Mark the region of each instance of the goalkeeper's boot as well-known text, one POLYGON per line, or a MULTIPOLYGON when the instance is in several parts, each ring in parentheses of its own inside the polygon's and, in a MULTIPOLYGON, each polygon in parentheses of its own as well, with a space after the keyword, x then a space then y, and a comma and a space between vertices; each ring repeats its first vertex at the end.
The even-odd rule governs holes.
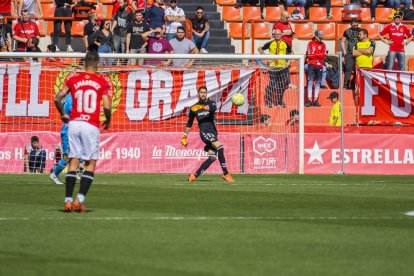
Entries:
POLYGON ((71 201, 65 201, 65 207, 64 212, 68 212, 69 213, 73 211, 73 206, 71 201))
POLYGON ((223 174, 222 176, 224 180, 225 180, 230 183, 235 183, 235 181, 230 174, 223 174))
POLYGON ((86 211, 86 207, 84 203, 80 203, 78 200, 74 200, 76 201, 73 204, 73 209, 78 212, 81 213, 85 213, 86 211))
POLYGON ((64 184, 60 179, 55 173, 53 173, 50 175, 50 179, 56 183, 54 184, 60 185, 64 184))
POLYGON ((190 174, 188 178, 188 182, 192 182, 196 181, 197 177, 196 178, 195 174, 190 174))

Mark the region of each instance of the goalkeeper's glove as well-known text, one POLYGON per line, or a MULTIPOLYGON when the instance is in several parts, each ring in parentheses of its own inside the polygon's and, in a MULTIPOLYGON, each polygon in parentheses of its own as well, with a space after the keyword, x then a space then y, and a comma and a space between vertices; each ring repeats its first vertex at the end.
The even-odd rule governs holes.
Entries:
POLYGON ((185 147, 188 145, 187 138, 187 134, 184 134, 181 140, 181 144, 185 147))

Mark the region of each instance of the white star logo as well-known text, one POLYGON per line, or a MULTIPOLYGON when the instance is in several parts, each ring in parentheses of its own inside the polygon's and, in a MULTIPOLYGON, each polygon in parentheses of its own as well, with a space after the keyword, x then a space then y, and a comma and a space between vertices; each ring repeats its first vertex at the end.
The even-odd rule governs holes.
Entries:
POLYGON ((311 164, 314 160, 319 161, 322 165, 323 163, 322 154, 323 154, 328 150, 326 149, 320 149, 317 141, 316 140, 312 149, 305 149, 305 153, 306 152, 311 155, 310 156, 309 159, 308 164, 311 164))

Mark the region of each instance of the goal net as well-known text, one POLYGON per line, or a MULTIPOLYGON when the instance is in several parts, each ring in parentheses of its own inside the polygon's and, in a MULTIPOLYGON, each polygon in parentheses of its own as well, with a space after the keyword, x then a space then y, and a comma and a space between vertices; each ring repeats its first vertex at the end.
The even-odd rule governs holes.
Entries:
MULTIPOLYGON (((197 89, 201 86, 207 86, 209 99, 217 102, 216 122, 218 138, 224 146, 228 169, 232 173, 303 173, 303 56, 277 56, 279 60, 284 59, 290 67, 280 68, 269 66, 276 56, 265 55, 163 55, 162 59, 195 59, 193 67, 157 66, 101 66, 99 72, 108 76, 113 88, 111 125, 109 131, 101 131, 101 144, 97 171, 103 173, 193 173, 208 156, 200 137, 196 120, 187 139, 190 144, 186 147, 181 146, 181 139, 188 117, 189 107, 198 102, 197 89), (232 95, 241 93, 245 99, 244 105, 236 106, 232 103, 232 95)), ((39 155, 44 168, 43 173, 50 172, 59 156, 60 131, 62 126, 59 115, 53 103, 54 96, 62 87, 66 76, 73 71, 83 71, 82 59, 85 54, 77 53, 30 54, 22 53, 2 53, 0 65, 0 173, 23 173, 25 154, 39 155), (36 150, 30 147, 32 136, 37 136, 44 151, 36 150), (27 58, 40 58, 39 62, 15 60, 23 55, 27 58), (53 56, 54 61, 45 60, 53 56)), ((125 55, 107 54, 102 57, 129 59, 133 58, 160 59, 160 55, 125 55)), ((222 171, 217 161, 206 173, 217 173, 222 171)))

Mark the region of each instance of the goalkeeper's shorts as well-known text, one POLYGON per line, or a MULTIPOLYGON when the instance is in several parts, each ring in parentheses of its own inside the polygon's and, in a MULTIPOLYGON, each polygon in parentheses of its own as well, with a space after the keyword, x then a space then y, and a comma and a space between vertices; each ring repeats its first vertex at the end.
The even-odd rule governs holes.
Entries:
POLYGON ((206 151, 208 151, 210 149, 215 149, 210 145, 214 142, 218 141, 217 133, 215 132, 207 132, 201 131, 200 134, 201 139, 206 145, 204 149, 206 151))

